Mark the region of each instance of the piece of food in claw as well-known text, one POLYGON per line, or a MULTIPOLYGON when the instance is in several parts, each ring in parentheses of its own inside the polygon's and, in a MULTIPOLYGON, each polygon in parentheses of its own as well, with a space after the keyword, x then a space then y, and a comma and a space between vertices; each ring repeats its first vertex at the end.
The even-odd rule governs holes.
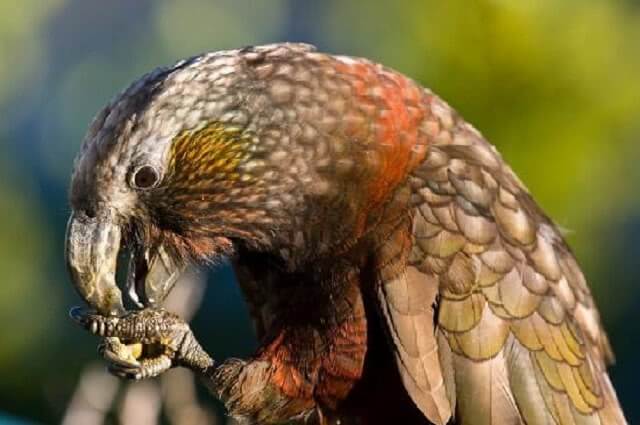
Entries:
POLYGON ((134 250, 131 256, 127 278, 127 292, 130 299, 140 308, 149 307, 158 307, 166 298, 173 288, 178 278, 184 269, 184 266, 176 263, 166 251, 165 246, 160 246, 153 255, 146 250, 134 250))
POLYGON ((144 347, 142 343, 138 343, 126 344, 121 342, 119 338, 110 337, 104 339, 101 349, 103 353, 109 353, 108 356, 112 356, 114 360, 120 363, 126 362, 132 365, 139 365, 139 360, 142 356, 144 347))
POLYGON ((83 214, 72 213, 68 223, 65 252, 68 268, 75 288, 86 303, 105 316, 125 314, 121 292, 116 283, 115 277, 118 253, 121 239, 121 229, 108 217, 89 217, 83 214))

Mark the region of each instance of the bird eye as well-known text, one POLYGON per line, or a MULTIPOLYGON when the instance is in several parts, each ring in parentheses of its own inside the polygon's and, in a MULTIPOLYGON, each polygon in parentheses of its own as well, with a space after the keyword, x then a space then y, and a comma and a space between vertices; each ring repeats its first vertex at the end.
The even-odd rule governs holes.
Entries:
POLYGON ((159 175, 155 168, 149 165, 143 165, 137 169, 134 173, 132 181, 134 187, 140 189, 148 189, 154 187, 158 183, 159 179, 159 175))

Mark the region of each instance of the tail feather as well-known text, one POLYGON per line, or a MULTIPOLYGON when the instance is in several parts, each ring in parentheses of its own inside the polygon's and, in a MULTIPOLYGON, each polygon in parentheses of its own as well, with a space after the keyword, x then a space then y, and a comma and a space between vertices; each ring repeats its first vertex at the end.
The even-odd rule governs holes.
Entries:
POLYGON ((603 374, 602 380, 602 384, 605 402, 604 408, 600 410, 599 415, 603 424, 610 425, 608 424, 617 425, 627 425, 627 422, 623 415, 621 408, 614 389, 607 374, 603 374))
POLYGON ((531 359, 529 350, 525 348, 514 338, 510 338, 508 346, 508 366, 510 386, 519 409, 525 421, 529 425, 540 425, 553 424, 557 423, 550 411, 546 407, 546 403, 536 378, 532 371, 534 366, 531 359))
POLYGON ((457 396, 456 416, 459 423, 463 425, 471 424, 478 425, 519 425, 525 423, 518 410, 517 405, 510 388, 506 359, 503 350, 494 357, 483 361, 475 361, 456 354, 453 355, 457 396))

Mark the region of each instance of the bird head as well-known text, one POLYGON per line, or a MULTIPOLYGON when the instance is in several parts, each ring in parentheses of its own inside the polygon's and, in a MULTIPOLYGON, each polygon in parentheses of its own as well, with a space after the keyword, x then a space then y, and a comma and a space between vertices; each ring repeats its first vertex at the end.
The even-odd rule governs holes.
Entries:
POLYGON ((71 216, 68 224, 66 250, 69 269, 81 296, 102 313, 120 313, 124 311, 121 293, 115 282, 115 272, 120 251, 128 247, 131 257, 127 278, 128 293, 134 302, 145 305, 161 302, 186 262, 215 260, 233 250, 233 241, 240 241, 254 248, 265 247, 276 242, 272 236, 295 206, 291 180, 282 177, 268 162, 265 149, 260 149, 256 132, 248 128, 249 102, 242 96, 250 96, 248 76, 242 74, 237 55, 228 52, 208 57, 197 57, 148 74, 121 93, 97 115, 89 129, 75 163, 70 190, 71 216))
MULTIPOLYGON (((371 224, 373 212, 417 157, 423 155, 415 126, 422 116, 407 116, 406 107, 395 122, 386 112, 400 101, 385 97, 383 69, 376 69, 369 63, 365 68, 353 60, 315 53, 310 46, 283 44, 201 55, 155 71, 141 78, 113 99, 93 120, 76 160, 70 187, 71 216, 67 228, 66 257, 72 279, 81 296, 102 314, 124 313, 122 296, 114 277, 120 252, 127 247, 131 256, 127 280, 130 298, 140 306, 162 302, 184 265, 192 260, 209 261, 223 257, 239 247, 274 253, 290 266, 356 242, 371 224), (362 91, 368 77, 373 79, 370 92, 362 91), (401 133, 402 125, 410 125, 412 132, 401 133)), ((395 85, 387 90, 414 90, 407 79, 398 83, 386 77, 395 85)))

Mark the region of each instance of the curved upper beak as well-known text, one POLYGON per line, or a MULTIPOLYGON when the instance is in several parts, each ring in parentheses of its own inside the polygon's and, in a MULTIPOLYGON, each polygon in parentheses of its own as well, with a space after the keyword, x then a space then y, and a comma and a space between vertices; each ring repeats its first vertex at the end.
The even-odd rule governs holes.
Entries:
POLYGON ((101 314, 106 315, 116 315, 125 313, 121 292, 116 283, 115 278, 118 254, 120 249, 121 235, 121 230, 109 215, 105 214, 94 217, 89 217, 83 213, 73 212, 67 224, 65 251, 66 262, 74 285, 81 297, 101 314))
MULTIPOLYGON (((126 312, 121 291, 116 282, 116 271, 119 252, 122 247, 120 227, 109 214, 103 214, 92 218, 82 213, 73 212, 67 226, 65 255, 72 282, 82 298, 102 315, 121 315, 126 312)), ((128 298, 139 307, 158 306, 166 297, 173 287, 183 268, 167 252, 163 245, 152 249, 142 246, 131 246, 131 256, 126 282, 128 298)))

